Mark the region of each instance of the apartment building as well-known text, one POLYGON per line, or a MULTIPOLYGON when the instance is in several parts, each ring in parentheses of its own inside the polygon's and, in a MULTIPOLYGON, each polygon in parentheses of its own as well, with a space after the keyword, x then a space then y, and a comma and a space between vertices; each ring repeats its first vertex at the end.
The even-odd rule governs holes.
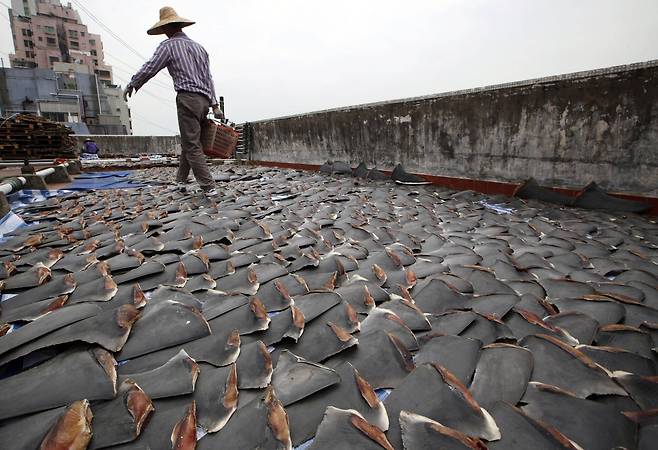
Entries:
POLYGON ((112 68, 104 62, 103 46, 100 35, 89 32, 87 26, 83 24, 77 11, 69 3, 65 6, 57 0, 11 0, 10 19, 15 51, 10 57, 11 67, 53 69, 55 63, 70 63, 79 64, 89 67, 92 73, 96 74, 101 82, 113 85, 112 68))
POLYGON ((57 0, 12 0, 9 12, 15 50, 10 56, 11 68, 0 68, 0 117, 18 113, 31 113, 66 124, 80 134, 132 134, 130 111, 122 96, 122 89, 113 83, 112 67, 105 63, 101 36, 90 32, 70 3, 64 6, 57 0))

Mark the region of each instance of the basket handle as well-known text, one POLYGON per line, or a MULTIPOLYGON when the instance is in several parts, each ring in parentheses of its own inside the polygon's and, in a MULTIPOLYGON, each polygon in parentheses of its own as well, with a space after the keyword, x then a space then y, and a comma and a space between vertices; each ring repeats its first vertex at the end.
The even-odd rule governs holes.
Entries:
POLYGON ((207 115, 207 119, 217 124, 223 125, 227 125, 229 122, 226 118, 222 119, 216 119, 212 113, 210 113, 207 115))

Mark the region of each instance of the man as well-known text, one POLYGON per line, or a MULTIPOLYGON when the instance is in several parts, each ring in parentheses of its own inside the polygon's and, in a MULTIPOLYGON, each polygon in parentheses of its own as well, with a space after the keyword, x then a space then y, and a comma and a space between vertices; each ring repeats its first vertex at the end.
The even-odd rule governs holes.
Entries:
POLYGON ((191 169, 200 187, 207 196, 216 195, 215 184, 203 153, 201 142, 201 128, 211 106, 216 118, 223 119, 223 114, 216 99, 214 85, 210 71, 208 55, 205 49, 182 32, 182 28, 196 23, 180 17, 172 7, 162 7, 160 11, 160 20, 146 32, 150 35, 165 34, 168 38, 159 45, 154 54, 132 78, 125 90, 124 95, 125 100, 140 89, 143 85, 161 70, 166 67, 174 82, 174 88, 177 93, 176 102, 182 149, 177 176, 177 181, 183 189, 188 182, 188 176, 191 169))

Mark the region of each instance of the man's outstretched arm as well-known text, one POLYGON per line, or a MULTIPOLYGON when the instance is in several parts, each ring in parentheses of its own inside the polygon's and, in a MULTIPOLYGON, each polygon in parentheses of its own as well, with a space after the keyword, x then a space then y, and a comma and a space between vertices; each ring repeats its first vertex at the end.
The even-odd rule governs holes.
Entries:
POLYGON ((164 42, 159 45, 151 59, 145 63, 142 67, 131 79, 124 92, 124 100, 127 100, 132 95, 133 91, 136 92, 149 80, 153 77, 169 63, 169 53, 167 47, 164 42))

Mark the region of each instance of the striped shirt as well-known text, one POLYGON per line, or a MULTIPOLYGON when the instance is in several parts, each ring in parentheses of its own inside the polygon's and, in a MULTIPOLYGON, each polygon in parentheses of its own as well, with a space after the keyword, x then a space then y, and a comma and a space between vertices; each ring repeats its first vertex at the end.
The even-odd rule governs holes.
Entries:
POLYGON ((161 70, 166 67, 174 82, 174 89, 178 92, 191 92, 203 94, 210 100, 212 106, 218 103, 215 94, 214 85, 210 71, 208 54, 205 49, 182 32, 179 32, 162 42, 157 48, 154 54, 132 78, 128 86, 138 90, 161 70))

